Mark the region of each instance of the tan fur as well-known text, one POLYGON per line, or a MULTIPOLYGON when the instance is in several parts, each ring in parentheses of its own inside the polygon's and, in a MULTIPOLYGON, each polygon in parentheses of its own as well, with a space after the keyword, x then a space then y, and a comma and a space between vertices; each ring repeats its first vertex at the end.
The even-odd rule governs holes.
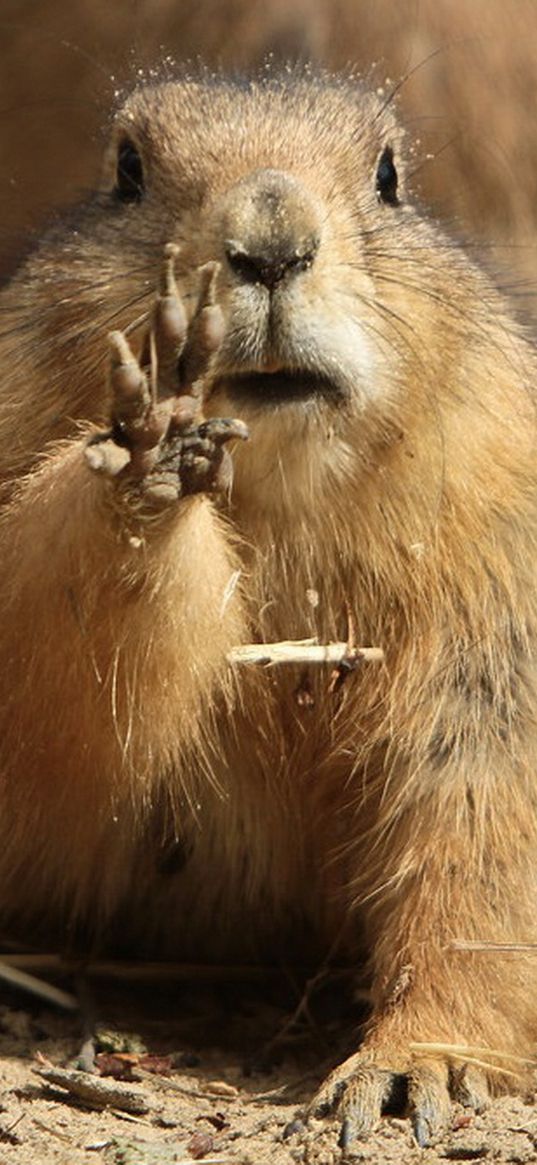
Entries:
POLYGON ((333 946, 357 960, 363 927, 373 974, 374 1013, 367 1045, 380 1062, 406 1068, 408 1042, 425 1039, 529 1053, 535 1033, 534 982, 523 961, 454 953, 452 939, 535 940, 537 831, 535 675, 537 525, 534 390, 537 360, 509 305, 462 251, 411 207, 378 204, 374 178, 383 147, 390 143, 403 176, 402 136, 390 109, 352 84, 323 79, 246 87, 200 81, 139 90, 117 116, 115 138, 129 131, 146 161, 147 194, 138 206, 112 205, 114 150, 110 149, 101 195, 48 237, 2 294, 0 449, 6 492, 0 535, 1 685, 0 902, 6 926, 55 928, 65 936, 74 923, 97 929, 108 943, 122 925, 136 949, 253 958, 307 951, 320 958, 333 946), (188 309, 199 263, 222 262, 219 293, 227 330, 215 362, 208 413, 243 416, 252 439, 235 451, 232 497, 219 505, 200 495, 151 520, 121 499, 114 484, 90 475, 78 425, 107 421, 106 332, 147 314, 153 300, 163 243, 180 242, 177 276, 188 309), (268 217, 266 231, 319 232, 319 250, 310 267, 274 290, 270 332, 265 298, 242 284, 225 261, 228 232, 252 232, 250 190, 264 190, 266 167, 283 175, 282 223, 268 217), (300 707, 295 691, 306 680, 302 669, 232 672, 225 653, 236 642, 317 636, 322 642, 347 636, 350 609, 359 643, 383 646, 386 664, 365 666, 333 694, 322 668, 308 675, 315 708, 300 707), (235 400, 228 389, 235 372, 306 365, 333 377, 341 394, 271 406, 235 400), (185 870, 166 877, 162 866, 174 838, 184 847, 185 870))

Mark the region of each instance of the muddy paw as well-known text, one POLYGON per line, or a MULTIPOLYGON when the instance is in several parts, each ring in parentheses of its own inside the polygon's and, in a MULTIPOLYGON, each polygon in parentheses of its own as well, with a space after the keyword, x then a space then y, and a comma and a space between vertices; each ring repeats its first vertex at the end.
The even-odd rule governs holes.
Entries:
POLYGON ((318 1117, 336 1115, 341 1121, 339 1144, 344 1151, 356 1140, 367 1137, 383 1114, 405 1115, 410 1118, 416 1139, 420 1147, 425 1147, 451 1125, 451 1103, 453 1099, 479 1112, 488 1104, 489 1094, 485 1074, 472 1066, 455 1067, 444 1059, 413 1056, 400 1057, 368 1052, 364 1049, 362 1053, 349 1058, 329 1076, 313 1099, 308 1115, 318 1117))
POLYGON ((90 469, 115 479, 137 493, 151 509, 160 509, 188 494, 227 490, 231 484, 232 464, 226 445, 230 440, 248 438, 247 426, 239 419, 203 418, 204 387, 213 355, 221 343, 224 328, 222 313, 215 301, 215 287, 218 265, 211 263, 201 269, 198 302, 189 326, 174 278, 175 247, 169 244, 165 249, 160 290, 140 360, 136 359, 123 332, 113 332, 109 335, 112 403, 110 429, 93 435, 84 450, 90 469))

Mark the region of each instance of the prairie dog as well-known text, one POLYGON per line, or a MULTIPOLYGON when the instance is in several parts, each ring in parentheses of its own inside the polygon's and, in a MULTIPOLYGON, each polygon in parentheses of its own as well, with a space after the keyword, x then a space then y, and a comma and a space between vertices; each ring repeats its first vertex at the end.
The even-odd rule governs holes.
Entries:
POLYGON ((0 442, 3 485, 0 564, 1 722, 0 905, 4 926, 93 929, 106 938, 124 929, 140 951, 257 958, 306 949, 357 959, 363 935, 370 955, 374 1008, 365 1044, 325 1083, 314 1111, 340 1110, 344 1144, 373 1125, 400 1074, 406 1075, 416 1134, 422 1145, 448 1118, 450 1094, 480 1106, 488 1080, 458 1054, 419 1055, 415 1041, 481 1049, 480 1060, 527 1055, 535 1035, 535 986, 522 962, 456 952, 453 939, 532 940, 536 914, 535 666, 536 586, 535 352, 505 299, 458 247, 406 200, 403 135, 390 105, 346 79, 288 77, 259 84, 202 78, 140 88, 115 117, 101 190, 71 220, 52 229, 2 294, 0 442), (383 667, 363 667, 338 687, 325 669, 234 670, 227 655, 237 643, 318 637, 322 643, 347 638, 350 618, 358 643, 384 648, 383 667))

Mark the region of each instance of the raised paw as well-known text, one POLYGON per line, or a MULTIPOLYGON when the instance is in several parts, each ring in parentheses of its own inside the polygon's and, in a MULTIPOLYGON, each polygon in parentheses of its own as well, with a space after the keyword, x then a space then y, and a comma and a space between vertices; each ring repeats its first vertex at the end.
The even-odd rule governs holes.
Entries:
POLYGON ((489 1094, 485 1073, 472 1065, 455 1066, 445 1058, 425 1057, 410 1054, 403 1059, 365 1050, 351 1057, 330 1074, 312 1101, 308 1115, 320 1118, 335 1115, 340 1119, 339 1147, 346 1151, 355 1140, 366 1139, 384 1113, 409 1116, 418 1145, 423 1148, 449 1127, 451 1122, 451 1102, 455 1100, 479 1112, 488 1104, 489 1094), (388 1065, 393 1058, 393 1066, 388 1065))
POLYGON ((189 326, 175 281, 174 264, 177 249, 171 244, 166 247, 159 292, 140 359, 136 358, 124 334, 118 331, 110 333, 111 428, 91 437, 84 452, 90 468, 128 486, 152 509, 162 508, 188 494, 221 491, 229 488, 232 476, 232 462, 225 445, 231 440, 248 438, 247 426, 239 419, 215 418, 205 420, 203 416, 204 386, 213 355, 221 343, 224 328, 221 310, 215 302, 215 288, 218 265, 211 262, 201 269, 197 306, 189 326))

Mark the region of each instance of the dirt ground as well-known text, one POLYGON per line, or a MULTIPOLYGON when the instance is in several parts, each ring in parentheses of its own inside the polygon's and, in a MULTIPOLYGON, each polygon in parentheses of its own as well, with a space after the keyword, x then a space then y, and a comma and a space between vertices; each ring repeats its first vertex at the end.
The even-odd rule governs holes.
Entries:
MULTIPOLYGON (((117 1075, 83 1076, 83 1080, 106 1090, 107 1108, 94 1107, 60 1087, 51 1067, 74 1067, 82 1045, 82 1023, 79 1015, 62 1013, 11 990, 3 990, 0 1011, 0 1165, 186 1165, 199 1159, 206 1164, 327 1165, 342 1160, 336 1121, 300 1120, 304 1105, 329 1068, 356 1045, 360 1016, 340 984, 313 998, 301 1018, 290 1024, 303 988, 224 982, 202 986, 146 986, 142 989, 100 982, 91 989, 99 1017, 99 1046, 116 1050, 100 1054, 100 1070, 117 1075)), ((356 1142, 344 1161, 373 1162, 377 1165, 435 1165, 444 1161, 537 1162, 537 1107, 533 1093, 519 1098, 498 1098, 484 1114, 474 1115, 454 1104, 452 1126, 436 1144, 423 1150, 416 1146, 408 1120, 387 1116, 367 1141, 356 1142)))

